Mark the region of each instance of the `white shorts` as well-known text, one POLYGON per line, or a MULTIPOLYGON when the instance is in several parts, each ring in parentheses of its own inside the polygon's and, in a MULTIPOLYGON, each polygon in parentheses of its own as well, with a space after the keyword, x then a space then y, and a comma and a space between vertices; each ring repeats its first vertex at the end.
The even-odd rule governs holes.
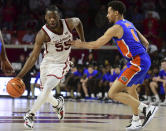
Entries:
POLYGON ((41 87, 43 87, 43 86, 47 80, 49 76, 54 76, 56 80, 57 79, 61 80, 69 70, 70 68, 70 64, 69 62, 65 64, 57 64, 53 63, 41 64, 40 69, 40 73, 41 87))

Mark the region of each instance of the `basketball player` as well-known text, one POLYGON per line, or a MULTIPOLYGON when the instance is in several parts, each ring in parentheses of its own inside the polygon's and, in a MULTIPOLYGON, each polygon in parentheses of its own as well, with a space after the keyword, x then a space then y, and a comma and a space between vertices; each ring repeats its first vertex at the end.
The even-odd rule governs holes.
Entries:
POLYGON ((149 123, 149 122, 153 117, 158 108, 159 107, 153 106, 147 106, 146 104, 142 103, 138 100, 138 96, 136 91, 136 87, 143 82, 145 76, 150 67, 151 63, 150 57, 149 56, 146 51, 148 47, 149 44, 145 37, 135 28, 133 24, 125 19, 124 19, 123 15, 125 11, 126 7, 125 6, 122 2, 118 1, 113 1, 108 4, 108 12, 107 17, 109 21, 110 22, 114 24, 114 25, 107 30, 104 35, 99 38, 95 41, 89 42, 82 42, 79 40, 69 42, 73 45, 79 48, 95 49, 99 48, 107 43, 113 38, 117 44, 118 49, 123 56, 128 60, 127 67, 123 70, 121 72, 117 79, 115 80, 110 89, 108 93, 108 96, 113 99, 125 104, 129 105, 132 109, 133 113, 133 117, 131 122, 129 126, 126 127, 126 130, 133 130, 140 129, 149 123), (145 118, 143 122, 142 124, 139 118, 138 113, 138 109, 145 114, 145 118), (129 92, 130 93, 125 93, 125 92, 129 92))
POLYGON ((0 32, 0 58, 2 71, 5 73, 12 73, 13 71, 13 69, 7 57, 4 45, 4 42, 1 31, 0 32))
POLYGON ((42 92, 41 93, 32 107, 29 112, 27 112, 24 118, 25 122, 24 125, 28 128, 33 128, 34 118, 34 114, 40 109, 41 105, 47 102, 51 103, 57 114, 59 119, 63 119, 64 117, 64 100, 62 96, 61 96, 57 99, 55 99, 51 93, 52 89, 57 86, 60 81, 69 70, 70 67, 69 54, 71 50, 71 45, 67 43, 69 42, 67 41, 72 41, 73 39, 71 31, 75 28, 81 40, 84 41, 84 36, 82 24, 80 20, 78 18, 60 19, 60 17, 58 9, 56 6, 52 6, 48 8, 47 7, 45 17, 46 23, 42 28, 37 34, 35 41, 34 47, 32 53, 28 59, 27 60, 23 68, 17 76, 17 77, 21 78, 31 69, 38 57, 41 50, 43 44, 45 44, 45 52, 44 57, 40 66, 40 70, 41 88, 43 88, 42 92))

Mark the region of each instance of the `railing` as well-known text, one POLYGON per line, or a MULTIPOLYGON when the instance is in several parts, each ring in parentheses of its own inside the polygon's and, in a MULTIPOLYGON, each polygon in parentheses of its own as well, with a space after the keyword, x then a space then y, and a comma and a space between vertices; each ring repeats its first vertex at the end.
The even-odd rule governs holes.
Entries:
MULTIPOLYGON (((5 48, 8 48, 13 49, 11 48, 16 49, 33 49, 34 45, 5 45, 5 48)), ((99 49, 97 50, 115 50, 118 48, 114 45, 109 46, 111 45, 106 45, 104 46, 103 46, 99 49)), ((83 48, 78 48, 72 47, 72 49, 77 50, 78 49, 79 50, 83 48)))

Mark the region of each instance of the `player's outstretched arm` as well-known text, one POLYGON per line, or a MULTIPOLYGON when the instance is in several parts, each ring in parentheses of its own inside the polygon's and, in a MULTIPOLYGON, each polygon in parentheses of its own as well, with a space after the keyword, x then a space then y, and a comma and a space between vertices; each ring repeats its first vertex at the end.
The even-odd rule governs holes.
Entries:
POLYGON ((1 31, 0 32, 0 41, 2 45, 1 54, 0 55, 0 59, 2 63, 2 71, 6 73, 12 73, 13 71, 13 69, 7 57, 4 45, 4 42, 1 31))
POLYGON ((143 44, 146 49, 148 49, 149 43, 147 39, 137 30, 136 30, 139 38, 142 44, 143 44))
POLYGON ((17 76, 17 77, 21 78, 32 68, 36 61, 41 51, 42 46, 45 39, 45 34, 41 29, 37 34, 35 41, 34 47, 32 52, 30 56, 27 60, 25 64, 22 69, 17 76))
POLYGON ((69 26, 70 30, 73 30, 75 28, 78 34, 80 39, 82 40, 80 41, 85 41, 84 32, 82 23, 79 18, 73 17, 75 18, 70 18, 66 19, 67 23, 69 26))
POLYGON ((99 38, 95 41, 89 42, 82 42, 79 40, 73 41, 69 43, 75 46, 75 47, 82 48, 93 49, 97 49, 109 42, 112 38, 113 37, 119 37, 117 38, 121 37, 120 35, 122 30, 122 32, 123 32, 122 28, 118 25, 115 25, 111 27, 104 33, 104 35, 99 38))

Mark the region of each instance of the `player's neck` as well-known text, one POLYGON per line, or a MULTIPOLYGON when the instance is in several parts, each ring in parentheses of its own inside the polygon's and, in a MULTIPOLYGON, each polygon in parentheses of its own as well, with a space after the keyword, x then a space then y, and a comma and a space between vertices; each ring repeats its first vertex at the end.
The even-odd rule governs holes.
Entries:
POLYGON ((48 26, 50 25, 47 25, 51 31, 57 34, 62 34, 63 32, 63 25, 61 21, 60 22, 59 20, 58 25, 56 28, 52 28, 48 26))
POLYGON ((120 20, 123 20, 124 19, 123 15, 120 15, 116 17, 115 22, 115 23, 120 20))
POLYGON ((61 21, 59 21, 57 28, 53 29, 55 30, 55 32, 61 33, 61 29, 63 32, 63 25, 61 21))

